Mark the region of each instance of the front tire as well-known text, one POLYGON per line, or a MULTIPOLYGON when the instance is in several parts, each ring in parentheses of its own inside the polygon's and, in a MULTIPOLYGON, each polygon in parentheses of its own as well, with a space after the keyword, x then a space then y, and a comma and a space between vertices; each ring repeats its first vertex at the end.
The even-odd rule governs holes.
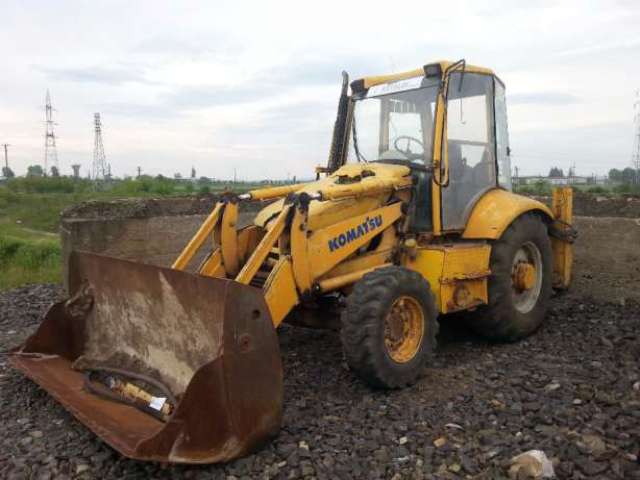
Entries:
POLYGON ((350 369, 370 385, 381 388, 399 388, 412 384, 417 380, 429 357, 435 349, 438 326, 434 296, 427 281, 419 273, 401 267, 393 266, 378 269, 367 274, 355 284, 353 291, 347 299, 347 305, 342 314, 342 325, 341 336, 345 357, 350 369))
POLYGON ((525 337, 536 331, 542 324, 546 315, 552 290, 552 250, 547 228, 540 217, 534 214, 528 213, 515 220, 492 246, 490 265, 491 273, 488 286, 489 304, 470 319, 470 326, 478 333, 490 339, 504 341, 514 341, 525 337))

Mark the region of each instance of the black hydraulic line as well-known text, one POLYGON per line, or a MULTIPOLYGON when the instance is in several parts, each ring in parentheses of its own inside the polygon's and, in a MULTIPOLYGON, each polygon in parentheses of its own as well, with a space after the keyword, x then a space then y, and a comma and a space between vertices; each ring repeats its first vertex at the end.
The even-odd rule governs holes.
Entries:
POLYGON ((366 159, 361 153, 359 149, 357 134, 356 127, 356 122, 355 115, 352 120, 352 133, 354 149, 357 158, 359 162, 368 163, 366 159))
POLYGON ((123 376, 124 377, 142 381, 151 385, 159 389, 168 398, 175 409, 178 402, 176 398, 168 388, 160 382, 146 375, 128 371, 123 369, 108 367, 90 367, 85 370, 84 387, 90 392, 96 395, 107 398, 114 401, 132 406, 161 420, 166 421, 165 417, 158 411, 146 405, 134 401, 122 396, 116 394, 105 388, 99 388, 94 385, 91 379, 91 374, 95 372, 111 373, 123 376))

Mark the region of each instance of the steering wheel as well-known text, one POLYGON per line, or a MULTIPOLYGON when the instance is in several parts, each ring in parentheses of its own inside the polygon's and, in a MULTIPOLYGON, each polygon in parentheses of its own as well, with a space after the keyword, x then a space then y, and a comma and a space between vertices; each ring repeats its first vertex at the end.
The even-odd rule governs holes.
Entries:
POLYGON ((414 154, 411 152, 410 145, 413 142, 417 143, 422 149, 423 154, 424 152, 424 147, 423 142, 416 138, 406 135, 402 135, 397 137, 394 141, 393 145, 396 150, 402 152, 408 156, 414 154), (406 140, 407 142, 405 151, 399 147, 399 142, 402 140, 406 140))

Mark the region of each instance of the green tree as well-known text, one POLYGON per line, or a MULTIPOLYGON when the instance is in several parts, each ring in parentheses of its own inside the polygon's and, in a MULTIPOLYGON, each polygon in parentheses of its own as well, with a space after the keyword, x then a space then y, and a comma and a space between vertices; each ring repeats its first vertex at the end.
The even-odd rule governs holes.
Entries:
POLYGON ((15 176, 15 175, 11 168, 6 166, 2 168, 2 175, 6 178, 14 178, 15 176))
POLYGON ((44 172, 43 173, 43 168, 39 165, 32 165, 27 167, 27 176, 30 177, 42 177, 44 172))
POLYGON ((564 173, 562 169, 557 167, 552 167, 550 170, 548 177, 553 178, 557 178, 564 177, 564 173))
POLYGON ((50 170, 51 172, 51 176, 54 177, 58 177, 60 176, 58 167, 54 166, 52 166, 50 170))
POLYGON ((615 168, 609 170, 608 177, 610 181, 617 182, 621 182, 622 180, 622 172, 619 170, 615 168))
POLYGON ((534 185, 534 194, 542 196, 550 194, 551 190, 549 182, 542 180, 538 180, 534 185))
POLYGON ((624 184, 629 185, 635 183, 635 170, 629 167, 628 167, 623 170, 621 175, 622 179, 621 179, 624 184))

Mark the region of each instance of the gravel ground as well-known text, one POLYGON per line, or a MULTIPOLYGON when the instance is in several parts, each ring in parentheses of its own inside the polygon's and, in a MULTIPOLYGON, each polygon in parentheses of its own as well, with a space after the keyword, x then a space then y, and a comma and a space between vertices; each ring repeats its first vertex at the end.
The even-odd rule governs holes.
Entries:
MULTIPOLYGON (((489 344, 460 327, 459 319, 446 320, 440 335, 439 354, 416 387, 391 393, 371 390, 352 376, 342 360, 339 339, 335 332, 286 327, 279 333, 285 368, 285 406, 283 427, 279 437, 255 455, 221 466, 169 466, 125 460, 89 432, 40 389, 7 366, 6 357, 0 357, 0 423, 3 427, 0 452, 0 478, 300 478, 489 478, 506 478, 510 457, 531 449, 541 449, 553 460, 558 478, 615 478, 640 479, 640 370, 640 305, 632 301, 607 304, 576 295, 555 298, 546 326, 528 340, 509 345, 489 344)), ((15 345, 34 329, 46 305, 62 294, 56 286, 35 286, 0 293, 0 351, 15 345)))

